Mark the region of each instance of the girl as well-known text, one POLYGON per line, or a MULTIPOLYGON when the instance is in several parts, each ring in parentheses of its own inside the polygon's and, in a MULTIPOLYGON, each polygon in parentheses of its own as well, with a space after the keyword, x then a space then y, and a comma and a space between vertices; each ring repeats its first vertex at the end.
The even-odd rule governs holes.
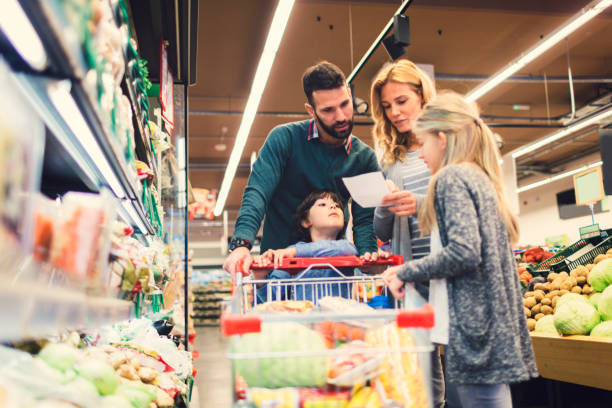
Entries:
MULTIPOLYGON (((284 249, 268 250, 255 261, 261 265, 273 264, 276 269, 284 258, 307 257, 352 256, 357 255, 357 249, 352 243, 343 238, 346 226, 342 203, 336 193, 330 190, 318 190, 308 195, 298 207, 295 216, 295 237, 298 241, 296 244, 284 249)), ((296 285, 294 300, 314 300, 313 284, 296 285)), ((336 271, 329 269, 313 269, 302 275, 299 279, 316 278, 328 278, 339 277, 336 271)), ((348 297, 350 287, 346 284, 339 285, 333 284, 327 288, 326 295, 348 297)), ((291 279, 292 275, 284 271, 275 269, 265 278, 270 279, 291 279)), ((275 300, 266 298, 267 287, 263 286, 258 289, 258 301, 275 300)), ((324 285, 317 285, 317 299, 324 293, 324 285)), ((353 274, 352 268, 343 268, 342 274, 353 274)), ((281 297, 286 298, 286 294, 282 292, 281 297)), ((271 292, 275 296, 275 289, 271 292)))
POLYGON ((456 93, 442 93, 426 104, 413 127, 421 146, 421 155, 432 174, 427 195, 419 214, 419 224, 424 234, 431 233, 431 255, 387 270, 383 275, 384 281, 396 297, 404 296, 404 283, 432 279, 430 299, 434 299, 437 323, 431 335, 439 341, 446 341, 446 367, 448 380, 456 385, 463 407, 512 407, 509 384, 538 376, 523 309, 517 273, 510 244, 518 239, 518 224, 504 199, 498 153, 494 136, 480 118, 477 109, 456 93))
MULTIPOLYGON (((374 227, 377 237, 385 242, 390 240, 391 252, 402 255, 406 261, 423 257, 429 254, 429 236, 421 236, 415 212, 418 200, 422 201, 426 192, 430 176, 429 170, 419 155, 419 146, 412 129, 413 123, 425 104, 435 95, 435 88, 428 75, 409 60, 400 60, 383 66, 374 79, 371 89, 371 98, 372 114, 374 120, 373 135, 374 141, 383 173, 392 192, 385 197, 381 207, 376 208, 374 218, 374 227)), ((445 403, 445 387, 439 350, 437 346, 432 355, 432 376, 434 392, 434 408, 442 408, 445 403)), ((429 286, 426 282, 415 282, 415 287, 422 297, 428 298, 429 286)), ((457 408, 450 397, 448 401, 450 408, 457 408)), ((452 394, 452 390, 446 390, 448 394, 452 394)))

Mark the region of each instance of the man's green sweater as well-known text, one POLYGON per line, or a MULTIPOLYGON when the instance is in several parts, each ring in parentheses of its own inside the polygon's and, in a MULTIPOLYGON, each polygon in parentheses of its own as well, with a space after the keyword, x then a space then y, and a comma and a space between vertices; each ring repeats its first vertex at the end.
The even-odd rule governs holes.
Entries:
MULTIPOLYGON (((294 243, 293 237, 295 212, 299 204, 314 190, 327 189, 335 191, 343 201, 345 218, 348 219, 348 203, 350 196, 341 178, 380 170, 373 150, 354 136, 350 136, 350 141, 346 146, 336 147, 323 144, 319 138, 313 138, 314 121, 309 120, 281 125, 271 131, 255 162, 244 193, 239 215, 236 222, 234 236, 253 242, 256 234, 265 215, 261 250, 285 248, 294 243)), ((353 240, 360 254, 377 249, 373 226, 373 208, 365 209, 353 202, 351 208, 353 219, 353 240)))

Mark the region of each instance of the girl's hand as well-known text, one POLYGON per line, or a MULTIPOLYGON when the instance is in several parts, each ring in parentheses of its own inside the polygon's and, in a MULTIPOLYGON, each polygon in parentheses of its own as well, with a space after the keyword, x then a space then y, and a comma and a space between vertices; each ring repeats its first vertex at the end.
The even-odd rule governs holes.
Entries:
POLYGON ((397 273, 400 267, 401 266, 395 266, 387 269, 382 275, 383 281, 392 293, 395 298, 399 300, 403 299, 405 295, 405 283, 397 277, 397 273))
POLYGON ((282 262, 284 258, 291 258, 296 257, 297 253, 296 249, 295 247, 289 248, 274 250, 268 250, 262 255, 262 259, 265 263, 262 265, 267 265, 274 261, 274 268, 277 269, 282 262))
POLYGON ((399 216, 410 216, 415 214, 417 206, 417 201, 415 195, 409 191, 400 191, 398 190, 384 196, 381 204, 387 206, 390 211, 399 216))

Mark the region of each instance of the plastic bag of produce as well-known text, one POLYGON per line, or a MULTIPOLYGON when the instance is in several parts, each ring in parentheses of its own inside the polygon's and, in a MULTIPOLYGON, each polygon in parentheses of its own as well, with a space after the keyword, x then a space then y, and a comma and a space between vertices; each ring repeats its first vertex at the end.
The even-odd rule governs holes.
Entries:
POLYGON ((612 259, 604 259, 595 265, 589 274, 588 278, 588 282, 595 291, 599 292, 603 292, 605 288, 612 284, 612 259))
POLYGON ((600 321, 600 316, 597 310, 587 302, 579 301, 569 301, 561 305, 557 304, 557 308, 554 314, 554 324, 559 333, 568 335, 573 334, 588 334, 600 321))
POLYGON ((325 341, 319 333, 301 324, 290 322, 263 324, 261 332, 253 333, 233 337, 231 348, 235 371, 242 376, 250 387, 276 388, 285 387, 307 387, 324 385, 327 378, 329 363, 325 341), (261 353, 277 353, 277 356, 256 357, 261 353), (294 356, 302 352, 311 352, 304 356, 294 356), (284 357, 281 353, 288 353, 284 357))

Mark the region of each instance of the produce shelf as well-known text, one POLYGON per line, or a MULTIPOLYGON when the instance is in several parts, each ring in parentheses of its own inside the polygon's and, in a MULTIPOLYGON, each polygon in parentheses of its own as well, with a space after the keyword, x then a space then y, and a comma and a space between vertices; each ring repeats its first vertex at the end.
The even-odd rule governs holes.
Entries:
POLYGON ((612 391, 612 338, 597 338, 579 335, 562 337, 541 333, 530 333, 539 373, 542 377, 612 391))
POLYGON ((14 285, 0 288, 0 296, 3 306, 3 311, 0 315, 0 325, 4 328, 0 333, 0 341, 14 341, 29 338, 38 338, 56 334, 66 330, 98 327, 132 318, 133 303, 113 298, 87 296, 84 292, 66 288, 52 287, 36 282, 20 282, 14 285))

